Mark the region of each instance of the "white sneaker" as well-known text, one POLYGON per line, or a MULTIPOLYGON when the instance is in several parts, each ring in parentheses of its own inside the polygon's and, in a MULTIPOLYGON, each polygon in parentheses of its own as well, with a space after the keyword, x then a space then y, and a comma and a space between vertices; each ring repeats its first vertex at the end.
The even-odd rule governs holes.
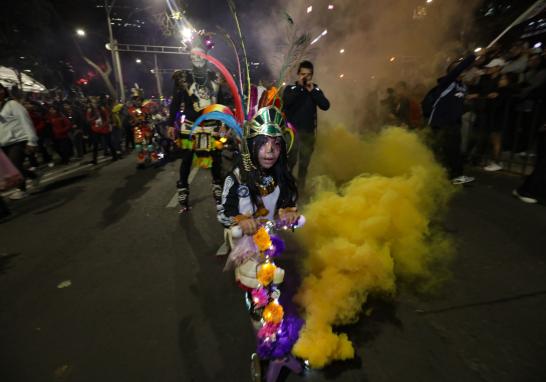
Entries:
POLYGON ((499 163, 491 161, 486 167, 485 165, 484 169, 485 171, 492 172, 498 171, 503 169, 502 165, 499 164, 499 163))
POLYGON ((454 178, 451 180, 452 184, 457 185, 459 185, 469 183, 474 181, 476 179, 473 177, 471 177, 463 175, 455 178, 454 178))
POLYGON ((26 192, 21 190, 22 189, 16 189, 15 191, 11 193, 8 197, 11 200, 19 200, 24 198, 27 197, 27 193, 26 192))
POLYGON ((515 197, 519 198, 522 202, 530 204, 534 204, 538 203, 538 200, 530 197, 522 196, 515 188, 512 193, 515 197))

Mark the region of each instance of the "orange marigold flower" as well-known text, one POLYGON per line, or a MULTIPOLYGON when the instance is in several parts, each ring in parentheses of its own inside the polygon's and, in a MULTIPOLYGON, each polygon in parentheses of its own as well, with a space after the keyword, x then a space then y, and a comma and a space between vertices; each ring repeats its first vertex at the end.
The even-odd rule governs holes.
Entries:
POLYGON ((264 309, 262 316, 265 321, 269 323, 279 324, 283 319, 284 313, 283 307, 279 304, 277 302, 273 301, 273 302, 269 303, 264 309))
POLYGON ((254 235, 253 238, 255 243, 260 251, 265 251, 270 248, 272 244, 271 239, 268 233, 265 228, 261 227, 254 235))

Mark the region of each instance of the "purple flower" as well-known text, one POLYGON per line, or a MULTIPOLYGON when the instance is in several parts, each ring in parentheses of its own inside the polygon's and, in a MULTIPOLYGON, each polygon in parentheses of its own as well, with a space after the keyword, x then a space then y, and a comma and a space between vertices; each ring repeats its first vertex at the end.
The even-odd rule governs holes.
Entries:
POLYGON ((299 318, 294 316, 290 316, 285 318, 278 329, 275 340, 273 341, 267 337, 262 338, 258 338, 258 346, 257 350, 259 357, 263 359, 278 358, 282 358, 291 352, 293 346, 299 337, 299 333, 303 325, 303 321, 299 318))
POLYGON ((270 235, 270 237, 272 244, 271 248, 265 251, 265 254, 270 257, 276 257, 280 255, 285 249, 285 244, 284 242, 279 236, 275 235, 270 235))

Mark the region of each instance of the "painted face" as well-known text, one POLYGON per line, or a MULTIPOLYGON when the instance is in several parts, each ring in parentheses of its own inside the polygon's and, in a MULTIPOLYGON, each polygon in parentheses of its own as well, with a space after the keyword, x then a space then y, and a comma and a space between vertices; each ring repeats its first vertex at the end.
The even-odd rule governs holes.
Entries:
MULTIPOLYGON (((204 67, 206 63, 205 59, 193 53, 191 53, 190 60, 191 58, 192 65, 193 65, 198 68, 200 68, 204 67)), ((195 49, 198 50, 201 52, 205 53, 204 50, 200 49, 195 49)))
POLYGON ((267 137, 266 141, 260 148, 258 154, 259 165, 264 169, 269 169, 273 167, 277 161, 280 155, 281 151, 281 137, 267 137))

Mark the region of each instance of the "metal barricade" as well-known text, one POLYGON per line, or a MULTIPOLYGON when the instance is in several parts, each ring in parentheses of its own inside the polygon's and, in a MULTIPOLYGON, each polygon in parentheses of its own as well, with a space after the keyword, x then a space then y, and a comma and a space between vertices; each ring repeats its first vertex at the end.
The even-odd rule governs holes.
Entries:
POLYGON ((525 100, 513 98, 504 112, 502 137, 503 145, 503 153, 501 160, 504 164, 504 169, 509 172, 526 175, 532 172, 536 158, 536 145, 537 133, 542 122, 541 119, 542 108, 545 107, 543 99, 531 99, 525 100))

